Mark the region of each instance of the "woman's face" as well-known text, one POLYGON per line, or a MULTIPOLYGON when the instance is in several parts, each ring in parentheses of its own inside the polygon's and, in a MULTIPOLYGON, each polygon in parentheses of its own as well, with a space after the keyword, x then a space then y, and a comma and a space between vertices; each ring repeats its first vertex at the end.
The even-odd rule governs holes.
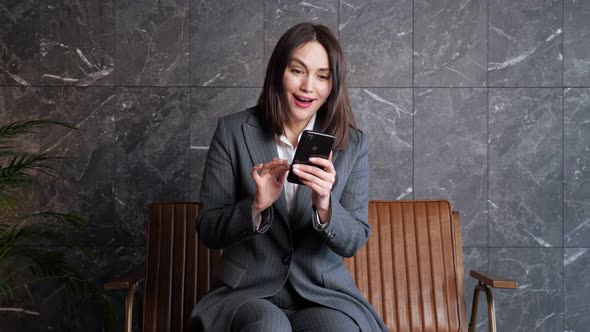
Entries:
POLYGON ((287 66, 284 73, 282 82, 283 88, 289 107, 289 117, 291 124, 296 127, 305 126, 312 117, 326 100, 330 94, 332 86, 332 78, 330 74, 328 54, 323 46, 316 41, 311 41, 295 49, 294 53, 287 66))

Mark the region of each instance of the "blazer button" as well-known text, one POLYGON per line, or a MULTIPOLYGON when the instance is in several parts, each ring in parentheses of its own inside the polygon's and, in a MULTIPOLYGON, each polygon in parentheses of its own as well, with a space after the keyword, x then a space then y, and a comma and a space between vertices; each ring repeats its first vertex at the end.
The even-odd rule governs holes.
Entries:
POLYGON ((286 265, 290 263, 291 257, 289 254, 282 256, 282 263, 286 265))

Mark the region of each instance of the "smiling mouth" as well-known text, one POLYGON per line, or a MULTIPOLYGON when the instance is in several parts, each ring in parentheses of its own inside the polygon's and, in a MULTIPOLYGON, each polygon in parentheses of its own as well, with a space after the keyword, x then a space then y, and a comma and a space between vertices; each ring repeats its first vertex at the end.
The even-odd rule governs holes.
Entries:
POLYGON ((304 108, 306 108, 310 106, 314 100, 314 99, 298 96, 294 94, 294 100, 297 106, 304 108))

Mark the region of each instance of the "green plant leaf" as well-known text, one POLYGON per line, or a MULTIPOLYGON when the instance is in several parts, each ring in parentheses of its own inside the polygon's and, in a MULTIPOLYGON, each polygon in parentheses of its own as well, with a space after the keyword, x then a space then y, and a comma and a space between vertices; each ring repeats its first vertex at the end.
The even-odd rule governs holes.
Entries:
POLYGON ((38 128, 54 125, 60 126, 74 130, 78 129, 76 126, 70 123, 61 121, 57 121, 48 119, 38 119, 36 120, 32 120, 16 121, 0 127, 0 144, 9 140, 13 138, 34 133, 35 133, 38 128))
POLYGON ((0 278, 0 303, 3 302, 3 299, 9 300, 13 299, 14 295, 12 291, 13 288, 11 286, 7 281, 2 278, 0 278))
POLYGON ((35 182, 35 175, 32 171, 36 171, 44 173, 53 177, 63 177, 56 166, 61 164, 70 167, 72 159, 70 158, 58 156, 49 152, 41 152, 39 153, 23 153, 12 157, 8 165, 0 169, 0 179, 4 180, 4 179, 16 181, 35 182))
POLYGON ((99 301, 101 305, 105 330, 109 332, 112 328, 113 313, 110 302, 95 285, 86 279, 67 259, 63 253, 51 248, 35 245, 47 241, 55 241, 63 247, 73 248, 87 254, 86 248, 78 242, 80 232, 87 223, 84 219, 75 215, 52 211, 40 211, 20 216, 15 216, 20 204, 20 193, 39 184, 38 176, 42 174, 59 179, 65 179, 62 169, 73 166, 74 160, 51 152, 28 153, 17 151, 15 142, 22 137, 36 133, 41 128, 49 126, 59 126, 75 130, 79 129, 74 125, 69 123, 47 119, 40 119, 13 122, 0 127, 0 303, 14 297, 14 290, 32 283, 40 283, 50 280, 58 281, 73 295, 79 298, 91 296, 99 301))

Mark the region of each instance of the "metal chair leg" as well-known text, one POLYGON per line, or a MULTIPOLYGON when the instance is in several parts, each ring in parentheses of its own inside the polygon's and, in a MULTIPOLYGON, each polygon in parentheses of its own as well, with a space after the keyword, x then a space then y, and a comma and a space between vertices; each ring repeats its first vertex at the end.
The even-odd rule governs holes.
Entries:
POLYGON ((496 326, 495 307, 492 291, 485 283, 479 282, 474 291, 471 316, 469 325, 468 330, 470 332, 474 332, 477 324, 477 316, 479 300, 479 294, 482 290, 485 292, 486 296, 488 311, 488 324, 490 332, 497 332, 496 326))
POLYGON ((125 303, 125 332, 132 332, 132 326, 133 308, 134 298, 139 289, 139 285, 138 283, 134 283, 129 290, 126 296, 125 303))

